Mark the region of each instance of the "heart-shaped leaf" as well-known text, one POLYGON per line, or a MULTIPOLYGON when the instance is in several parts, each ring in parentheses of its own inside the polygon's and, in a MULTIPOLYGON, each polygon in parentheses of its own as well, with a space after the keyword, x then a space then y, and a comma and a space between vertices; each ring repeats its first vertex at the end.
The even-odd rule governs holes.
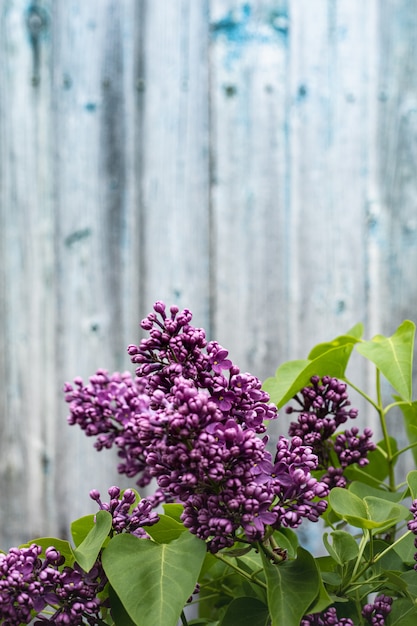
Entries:
POLYGON ((277 405, 280 404, 282 397, 284 397, 287 391, 305 368, 309 365, 310 361, 306 359, 301 360, 295 360, 286 362, 279 366, 274 377, 270 377, 265 380, 263 384, 263 388, 270 396, 271 402, 277 405))
POLYGON ((290 561, 285 561, 279 564, 272 563, 262 551, 262 556, 267 583, 268 604, 272 621, 270 626, 299 626, 301 620, 318 596, 320 589, 320 576, 313 556, 307 551, 302 548, 298 548, 297 559, 290 561))
POLYGON ((363 333, 363 324, 358 324, 350 331, 344 335, 340 335, 330 342, 326 342, 318 344, 311 350, 308 356, 308 359, 312 360, 316 358, 322 354, 336 347, 339 347, 348 344, 355 344, 359 342, 361 337, 363 333))
POLYGON ((129 534, 120 534, 113 537, 103 552, 102 557, 103 566, 110 583, 130 617, 137 626, 176 626, 184 605, 193 592, 206 554, 206 544, 195 536, 188 532, 183 532, 178 538, 170 543, 158 544, 150 540, 139 538, 129 534))
POLYGON ((407 319, 402 323, 391 337, 386 337, 381 335, 377 335, 370 341, 362 342, 356 345, 357 351, 376 365, 376 366, 401 397, 404 401, 411 401, 412 395, 412 369, 415 331, 415 324, 407 319))
POLYGON ((183 524, 171 517, 166 515, 160 515, 159 520, 156 524, 146 528, 146 532, 158 543, 168 543, 173 540, 178 538, 186 529, 183 524))

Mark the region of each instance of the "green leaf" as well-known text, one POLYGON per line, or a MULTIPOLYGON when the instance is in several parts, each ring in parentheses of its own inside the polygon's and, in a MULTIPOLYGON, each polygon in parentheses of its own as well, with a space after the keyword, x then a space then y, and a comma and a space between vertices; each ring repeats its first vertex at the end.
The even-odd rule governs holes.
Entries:
POLYGON ((417 581, 416 570, 412 569, 401 574, 401 578, 406 582, 409 594, 415 599, 417 599, 417 581))
MULTIPOLYGON (((329 342, 325 342, 317 345, 311 350, 308 356, 308 359, 312 360, 316 358, 322 354, 336 347, 343 346, 349 344, 354 345, 360 341, 360 337, 356 337, 348 334, 337 337, 333 340, 329 342)), ((359 325, 362 329, 363 329, 363 325, 359 325)))
POLYGON ((223 617, 219 622, 219 626, 268 626, 269 622, 269 614, 268 607, 262 602, 254 598, 249 598, 241 597, 233 600, 229 605, 223 617))
POLYGON ((353 347, 353 343, 349 343, 329 350, 312 360, 304 360, 292 361, 285 363, 279 367, 274 378, 269 378, 264 384, 264 389, 271 395, 271 401, 275 403, 280 408, 298 393, 302 388, 310 383, 311 377, 315 375, 322 376, 326 375, 338 378, 343 378, 353 347))
POLYGON ((407 475, 407 483, 409 487, 412 499, 414 500, 417 499, 417 470, 411 470, 407 475))
POLYGON ((270 626, 299 626, 301 619, 307 612, 318 596, 320 589, 320 576, 314 559, 309 552, 299 547, 297 559, 276 564, 272 563, 262 551, 262 555, 268 588, 267 592, 268 598, 268 604, 272 621, 270 626))
POLYGON ((387 529, 401 521, 405 520, 410 514, 409 508, 397 503, 393 503, 389 500, 384 499, 372 496, 367 496, 363 499, 367 509, 369 520, 374 523, 379 532, 385 529, 387 529))
POLYGON ((137 626, 176 626, 182 610, 188 598, 193 592, 206 552, 206 544, 195 536, 188 532, 184 532, 175 540, 167 544, 157 544, 150 540, 139 538, 129 534, 120 534, 113 537, 103 551, 102 556, 103 566, 110 583, 113 587, 130 617, 137 626))
POLYGON ((376 488, 367 484, 363 482, 357 481, 353 481, 349 486, 349 491, 357 496, 362 499, 368 496, 375 496, 375 497, 394 502, 400 502, 405 496, 407 490, 400 492, 393 492, 386 490, 376 488))
POLYGON ((159 521, 155 524, 146 528, 146 532, 158 543, 168 543, 173 540, 178 538, 186 529, 182 523, 177 521, 173 518, 166 515, 160 515, 159 521))
POLYGON ((112 526, 112 515, 107 511, 101 510, 95 516, 96 520, 95 524, 83 541, 74 551, 74 555, 76 560, 82 568, 87 572, 92 568, 104 543, 108 536, 112 526))
POLYGON ((31 544, 36 544, 42 547, 42 555, 45 556, 45 551, 48 547, 52 547, 56 548, 65 559, 65 566, 72 566, 75 560, 73 549, 68 541, 56 538, 48 537, 43 537, 32 539, 31 541, 21 545, 18 547, 23 548, 30 547, 31 544))
POLYGON ((329 542, 328 537, 328 533, 324 533, 323 538, 323 542, 329 553, 338 564, 343 565, 349 561, 357 558, 359 551, 358 545, 352 535, 344 531, 337 530, 329 534, 332 538, 332 543, 329 542))
POLYGON ((402 540, 395 544, 394 549, 401 559, 403 563, 410 565, 414 565, 414 556, 416 552, 416 549, 414 544, 415 536, 412 534, 405 533, 402 540))
POLYGON ((113 619, 116 626, 135 626, 135 622, 131 620, 119 598, 113 588, 109 584, 108 589, 111 611, 111 615, 113 619))
POLYGON ((329 502, 333 510, 344 520, 356 527, 365 528, 364 524, 368 521, 367 510, 363 500, 343 488, 335 487, 330 491, 329 498, 329 502))
MULTIPOLYGON (((416 444, 411 450, 413 456, 414 462, 417 466, 417 401, 414 401, 410 403, 402 403, 398 405, 402 412, 405 428, 409 444, 416 444)), ((394 396, 394 400, 398 401, 402 399, 397 396, 394 396)))
POLYGON ((389 626, 415 626, 417 619, 417 607, 413 603, 411 599, 399 598, 392 603, 392 610, 389 615, 388 622, 389 626))
POLYGON ((72 538, 75 546, 79 546, 89 533, 95 524, 95 514, 91 514, 80 518, 72 522, 70 529, 72 538))
POLYGON ((314 613, 319 613, 323 611, 333 603, 333 599, 330 596, 324 584, 321 576, 320 575, 319 584, 319 592, 313 603, 309 606, 306 612, 307 614, 314 613))
POLYGON ((286 362, 279 366, 274 377, 267 378, 263 384, 263 388, 270 396, 271 402, 277 405, 280 403, 281 399, 286 393, 289 387, 291 387, 293 383, 304 369, 309 365, 310 361, 305 359, 301 360, 295 360, 286 362))
POLYGON ((295 558, 299 544, 298 537, 296 533, 291 529, 282 527, 280 530, 274 531, 273 536, 278 546, 286 550, 287 550, 289 558, 295 558))
POLYGON ((364 331, 364 327, 363 323, 360 322, 356 324, 350 329, 345 333, 345 336, 353 337, 354 339, 361 340, 363 336, 364 331))
POLYGON ((412 370, 414 343, 415 325, 412 321, 407 320, 402 323, 391 337, 386 337, 381 335, 377 335, 370 341, 363 342, 356 345, 357 351, 370 361, 374 363, 388 381, 398 393, 403 400, 411 401, 412 395, 412 370))
POLYGON ((345 489, 336 487, 330 492, 329 499, 330 504, 335 512, 347 522, 353 526, 371 530, 375 529, 379 531, 389 528, 407 516, 409 512, 406 508, 393 502, 372 496, 368 496, 362 499, 345 489))
POLYGON ((184 508, 182 504, 174 503, 167 503, 162 505, 165 515, 174 519, 178 522, 181 523, 181 516, 183 512, 184 508))

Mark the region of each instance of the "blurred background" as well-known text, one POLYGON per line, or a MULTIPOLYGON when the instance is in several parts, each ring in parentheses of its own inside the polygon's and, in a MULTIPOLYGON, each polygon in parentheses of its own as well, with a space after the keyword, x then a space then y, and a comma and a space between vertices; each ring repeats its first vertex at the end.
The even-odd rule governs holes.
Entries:
MULTIPOLYGON (((104 494, 111 484, 127 485, 116 473, 116 458, 110 451, 94 452, 93 441, 66 424, 67 410, 62 391, 63 383, 79 375, 86 379, 99 368, 133 371, 125 347, 140 340, 139 323, 157 299, 193 310, 194 323, 227 348, 236 365, 265 379, 285 360, 305 357, 316 342, 328 340, 363 321, 367 339, 379 332, 390 336, 404 319, 417 320, 417 4, 412 0, 7 0, 0 0, 0 545, 4 549, 40 535, 68 536, 69 521, 96 509, 87 492, 96 487, 104 494)), ((369 375, 359 361, 350 377, 361 385, 369 375)), ((363 411, 361 421, 373 425, 374 417, 363 411)), ((285 414, 274 428, 285 433, 285 414)))

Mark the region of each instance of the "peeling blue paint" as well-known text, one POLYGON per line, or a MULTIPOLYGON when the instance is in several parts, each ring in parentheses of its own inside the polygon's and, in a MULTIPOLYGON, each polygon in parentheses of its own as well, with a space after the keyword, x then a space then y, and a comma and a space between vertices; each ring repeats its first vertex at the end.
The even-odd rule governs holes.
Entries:
POLYGON ((214 39, 221 38, 225 39, 228 45, 228 53, 225 60, 225 66, 229 69, 232 62, 239 59, 243 51, 248 44, 269 45, 274 45, 278 42, 286 38, 289 30, 289 19, 287 13, 275 11, 266 15, 261 19, 255 19, 253 14, 251 5, 246 3, 241 5, 240 9, 230 11, 221 19, 211 24, 211 32, 214 39))

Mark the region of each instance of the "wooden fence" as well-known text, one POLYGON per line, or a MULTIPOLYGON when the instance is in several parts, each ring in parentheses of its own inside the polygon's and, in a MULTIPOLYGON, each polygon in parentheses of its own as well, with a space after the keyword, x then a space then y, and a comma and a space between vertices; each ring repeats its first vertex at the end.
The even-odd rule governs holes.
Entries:
MULTIPOLYGON (((17 0, 0 0, 0 545, 5 548, 41 534, 67 535, 69 519, 95 510, 87 495, 93 486, 104 492, 112 484, 125 484, 116 474, 113 454, 93 451, 91 440, 67 425, 62 390, 64 381, 94 373, 99 366, 111 370, 131 368, 125 347, 139 340, 139 322, 158 298, 194 310, 194 321, 227 348, 238 366, 265 378, 287 359, 305 357, 311 345, 341 333, 360 320, 366 325, 366 335, 391 334, 405 317, 417 321, 417 4, 410 0, 17 0)), ((355 376, 367 375, 359 364, 355 376)), ((361 418, 373 425, 372 415, 361 418)))

